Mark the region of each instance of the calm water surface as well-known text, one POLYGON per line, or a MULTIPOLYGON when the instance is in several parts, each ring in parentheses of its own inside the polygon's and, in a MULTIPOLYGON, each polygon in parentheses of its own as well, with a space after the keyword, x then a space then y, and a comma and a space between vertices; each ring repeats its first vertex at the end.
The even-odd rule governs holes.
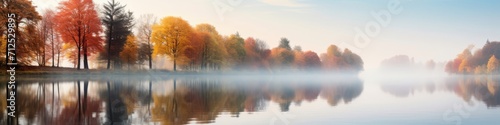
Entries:
MULTIPOLYGON (((88 124, 152 124, 165 125, 188 124, 259 125, 393 125, 500 125, 500 79, 492 76, 395 79, 374 79, 353 77, 345 78, 322 78, 291 76, 242 77, 234 76, 194 76, 172 77, 138 76, 111 76, 113 77, 45 78, 32 78, 19 81, 17 103, 20 114, 19 120, 21 124, 77 124, 76 122, 88 124)), ((5 100, 5 86, 3 86, 0 99, 5 100)), ((6 114, 3 110, 1 122, 5 123, 6 114)), ((6 107, 6 102, 2 101, 1 106, 6 107)))

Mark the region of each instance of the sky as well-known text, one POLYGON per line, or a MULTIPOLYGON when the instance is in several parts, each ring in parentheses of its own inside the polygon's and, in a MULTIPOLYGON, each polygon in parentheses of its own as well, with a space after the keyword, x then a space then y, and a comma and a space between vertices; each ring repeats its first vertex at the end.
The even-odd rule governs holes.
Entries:
MULTIPOLYGON (((193 26, 203 23, 213 24, 221 35, 229 35, 238 32, 243 38, 252 37, 265 41, 271 49, 279 45, 280 38, 285 37, 289 39, 292 46, 301 46, 303 51, 312 50, 319 54, 325 53, 328 46, 333 44, 343 48, 347 48, 360 55, 364 62, 365 70, 374 70, 378 68, 381 61, 396 55, 407 55, 414 58, 415 62, 425 62, 432 59, 438 62, 444 62, 452 59, 470 45, 474 45, 476 49, 482 47, 488 39, 492 41, 500 41, 500 0, 481 0, 477 1, 467 0, 116 0, 126 5, 126 9, 132 11, 137 19, 143 14, 152 14, 159 19, 169 16, 174 16, 183 18, 193 26)), ((32 0, 39 12, 47 8, 56 8, 61 0, 32 0)), ((93 0, 99 6, 103 5, 109 0, 93 0)))

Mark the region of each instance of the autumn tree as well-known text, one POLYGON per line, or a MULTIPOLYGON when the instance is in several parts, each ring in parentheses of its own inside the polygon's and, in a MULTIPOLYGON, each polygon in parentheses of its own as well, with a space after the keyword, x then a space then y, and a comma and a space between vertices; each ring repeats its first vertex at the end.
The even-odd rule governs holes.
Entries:
POLYGON ((77 69, 80 69, 80 65, 81 55, 83 56, 84 69, 88 69, 88 56, 94 53, 102 51, 102 38, 98 35, 102 32, 101 23, 96 12, 94 4, 92 0, 69 0, 67 1, 62 1, 60 4, 59 11, 56 15, 55 19, 57 24, 56 29, 61 35, 64 42, 70 43, 72 46, 76 47, 77 53, 77 69))
POLYGON ((208 37, 204 37, 202 40, 204 41, 202 47, 203 49, 201 53, 201 60, 200 64, 202 70, 206 70, 211 69, 209 68, 215 69, 223 64, 224 60, 227 55, 227 52, 225 48, 223 43, 222 38, 218 32, 215 27, 209 24, 200 24, 195 27, 195 31, 201 33, 205 33, 209 35, 208 37))
POLYGON ((489 60, 487 64, 487 72, 490 73, 498 73, 499 69, 499 66, 500 64, 497 58, 493 55, 492 55, 489 60))
POLYGON ((268 51, 269 52, 270 51, 267 47, 266 43, 258 39, 255 39, 251 37, 249 37, 244 41, 245 43, 244 47, 245 47, 246 56, 245 57, 245 61, 244 61, 247 68, 252 68, 256 69, 259 68, 264 68, 267 62, 267 58, 269 55, 268 51))
POLYGON ((342 53, 336 45, 331 45, 327 48, 327 52, 326 53, 322 55, 322 59, 324 67, 327 69, 340 69, 338 68, 342 66, 341 57, 342 59, 342 53))
POLYGON ((59 51, 59 54, 61 49, 61 44, 59 34, 56 30, 55 17, 56 13, 54 10, 50 9, 46 9, 43 14, 42 19, 39 25, 40 26, 41 26, 40 30, 45 38, 44 40, 47 45, 46 48, 50 48, 46 52, 47 56, 47 60, 51 58, 51 63, 53 68, 56 64, 56 56, 59 51))
POLYGON ((29 22, 26 22, 26 26, 22 27, 20 32, 21 36, 31 36, 29 37, 18 37, 18 39, 16 45, 17 52, 16 54, 18 58, 16 59, 21 62, 20 63, 24 65, 28 65, 32 62, 39 62, 38 57, 40 57, 41 53, 41 42, 42 42, 39 34, 40 34, 37 29, 36 22, 31 21, 27 21, 29 22))
POLYGON ((61 61, 61 59, 65 56, 60 56, 65 52, 63 48, 64 47, 64 43, 61 39, 61 36, 58 34, 53 34, 55 35, 51 37, 54 37, 53 44, 52 42, 53 50, 52 48, 53 53, 52 56, 53 56, 52 60, 53 60, 52 64, 55 64, 56 67, 60 67, 61 61), (57 59, 53 59, 56 57, 57 57, 57 59), (54 56, 55 55, 57 56, 54 56))
POLYGON ((301 70, 305 68, 305 62, 306 64, 305 60, 306 61, 304 56, 304 52, 302 52, 302 50, 300 46, 295 46, 293 51, 294 53, 294 60, 293 64, 295 68, 301 70))
POLYGON ((244 46, 244 39, 238 34, 240 33, 235 33, 237 34, 233 34, 228 37, 225 38, 224 43, 225 48, 228 55, 227 56, 228 64, 226 64, 230 67, 241 67, 244 62, 244 57, 245 59, 246 54, 244 46))
POLYGON ((138 42, 138 57, 137 61, 138 61, 137 63, 142 66, 143 64, 144 66, 144 62, 149 61, 149 59, 150 55, 146 55, 151 52, 152 54, 152 48, 149 48, 152 46, 150 46, 146 43, 144 43, 138 42))
POLYGON ((459 73, 470 73, 472 72, 472 68, 470 62, 469 64, 469 59, 465 58, 467 59, 462 60, 462 61, 459 66, 459 70, 458 68, 459 73))
POLYGON ((271 57, 270 61, 273 66, 277 68, 290 68, 290 66, 292 66, 295 60, 295 54, 291 49, 290 45, 290 41, 286 38, 281 38, 279 46, 272 49, 271 52, 271 57))
POLYGON ((306 51, 304 54, 304 59, 305 63, 304 65, 306 69, 316 69, 320 68, 322 64, 319 57, 316 52, 310 51, 306 51))
POLYGON ((364 64, 360 56, 354 53, 348 49, 347 48, 343 51, 342 55, 343 67, 344 70, 355 71, 357 72, 363 70, 363 64, 364 64))
POLYGON ((177 65, 178 61, 181 61, 186 58, 184 52, 188 46, 190 41, 190 35, 192 35, 192 27, 188 23, 188 22, 182 19, 177 17, 173 17, 169 16, 164 18, 157 24, 153 25, 153 29, 151 41, 155 44, 154 48, 153 55, 161 55, 166 54, 173 62, 174 71, 177 71, 177 65))
MULTIPOLYGON (((49 9, 45 9, 43 13, 42 19, 38 22, 37 29, 37 35, 38 41, 36 45, 37 49, 32 50, 36 51, 36 55, 37 61, 40 66, 45 66, 47 61, 48 62, 51 58, 52 60, 52 67, 54 67, 55 63, 54 59, 55 59, 56 44, 55 40, 56 41, 58 37, 55 36, 59 34, 55 31, 55 25, 56 25, 54 21, 55 14, 54 10, 49 9)), ((35 34, 31 34, 32 36, 35 34)))
POLYGON ((474 73, 478 74, 491 73, 499 73, 497 72, 489 72, 487 67, 488 63, 491 59, 492 55, 496 57, 500 56, 500 51, 498 51, 500 48, 500 42, 494 42, 496 41, 491 42, 487 40, 485 45, 481 48, 477 49, 474 53, 474 54, 471 53, 472 45, 468 47, 461 53, 456 56, 456 58, 446 63, 445 71, 449 73, 474 73))
POLYGON ((468 48, 464 50, 461 54, 457 55, 457 58, 461 60, 461 62, 458 67, 458 73, 471 73, 473 69, 471 68, 473 67, 470 62, 470 57, 472 56, 471 52, 469 48, 468 48))
POLYGON ((327 50, 327 53, 323 54, 322 57, 324 68, 328 70, 338 71, 340 71, 338 70, 359 72, 359 71, 363 70, 363 62, 360 56, 352 52, 348 49, 346 48, 342 53, 338 47, 334 45, 330 45, 327 50))
POLYGON ((276 68, 291 68, 289 67, 293 64, 295 57, 294 52, 290 50, 284 48, 276 47, 271 50, 271 61, 272 65, 276 68))
POLYGON ((105 48, 106 48, 104 52, 100 54, 102 59, 107 59, 107 69, 110 69, 111 65, 111 61, 113 61, 113 66, 118 69, 121 68, 121 61, 118 54, 122 51, 123 47, 127 40, 127 36, 131 34, 131 32, 133 25, 133 16, 131 11, 127 12, 124 10, 125 6, 113 0, 107 2, 107 4, 103 5, 104 9, 102 13, 105 17, 102 17, 102 23, 106 29, 105 34, 106 32, 106 43, 105 48))
POLYGON ((186 48, 184 52, 184 54, 188 60, 182 65, 181 66, 186 69, 195 70, 197 70, 201 65, 202 53, 204 48, 203 48, 205 43, 204 43, 208 37, 208 34, 201 32, 196 32, 194 31, 190 37, 189 43, 186 48))
POLYGON ((131 35, 130 35, 128 36, 127 37, 126 44, 125 44, 123 49, 120 53, 120 57, 122 61, 126 64, 127 64, 129 71, 130 69, 130 65, 134 65, 137 61, 138 57, 138 49, 135 36, 131 35))
POLYGON ((35 57, 35 59, 39 66, 45 66, 46 61, 48 61, 46 58, 46 48, 49 30, 48 29, 48 24, 47 22, 43 20, 43 16, 42 19, 42 20, 31 26, 35 26, 35 31, 30 34, 29 33, 31 39, 33 39, 29 41, 32 42, 32 49, 29 50, 34 51, 35 57))
MULTIPOLYGON (((32 59, 34 58, 31 49, 32 46, 27 46, 34 43, 28 40, 33 38, 30 38, 28 34, 27 26, 36 24, 37 21, 41 19, 41 17, 35 9, 31 1, 25 0, 12 0, 8 1, 6 0, 2 0, 0 3, 0 14, 5 16, 0 16, 0 24, 6 24, 8 20, 6 15, 10 13, 15 13, 17 17, 14 17, 15 22, 17 27, 15 27, 16 32, 15 33, 17 39, 16 46, 16 54, 17 58, 13 60, 14 63, 18 63, 22 65, 29 65, 33 61, 32 59)), ((7 25, 0 25, 0 31, 2 34, 2 36, 6 35, 7 25)), ((9 63, 6 60, 5 63, 9 63)), ((7 50, 7 48, 4 49, 7 50)))
POLYGON ((137 30, 138 30, 138 40, 142 42, 139 50, 140 54, 141 57, 145 57, 142 59, 147 59, 148 61, 149 69, 152 69, 152 59, 153 45, 151 41, 152 29, 153 24, 157 23, 156 22, 156 16, 155 18, 152 14, 148 14, 146 15, 141 15, 137 30))

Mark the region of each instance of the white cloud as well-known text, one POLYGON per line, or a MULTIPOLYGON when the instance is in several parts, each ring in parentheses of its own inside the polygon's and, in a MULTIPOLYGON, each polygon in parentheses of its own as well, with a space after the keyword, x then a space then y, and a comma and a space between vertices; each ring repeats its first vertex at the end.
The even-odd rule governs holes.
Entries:
POLYGON ((292 7, 302 7, 307 6, 306 4, 298 2, 297 0, 259 0, 262 2, 266 4, 277 6, 292 7))

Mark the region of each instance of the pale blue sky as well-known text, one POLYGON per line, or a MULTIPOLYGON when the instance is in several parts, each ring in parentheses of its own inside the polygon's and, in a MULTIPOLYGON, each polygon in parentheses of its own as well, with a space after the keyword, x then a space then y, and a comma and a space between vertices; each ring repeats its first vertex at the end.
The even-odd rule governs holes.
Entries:
MULTIPOLYGON (((363 29, 368 23, 378 22, 370 13, 388 10, 387 4, 394 0, 188 0, 116 0, 127 5, 127 9, 132 10, 137 17, 143 14, 153 14, 159 18, 167 16, 179 16, 185 19, 193 26, 202 23, 208 23, 214 25, 221 34, 226 35, 237 32, 244 37, 253 37, 266 41, 270 47, 276 47, 281 37, 287 37, 291 42, 292 46, 299 45, 305 50, 312 50, 318 53, 324 53, 328 45, 335 44, 346 48, 345 44, 354 46, 355 28, 363 29), (227 10, 219 14, 214 4, 225 6, 227 10)), ((379 34, 370 38, 371 42, 365 46, 357 48, 357 52, 363 59, 367 70, 376 69, 382 60, 399 54, 404 54, 414 57, 416 61, 423 62, 430 59, 440 62, 450 60, 469 45, 473 44, 477 48, 483 46, 487 39, 500 41, 500 1, 494 0, 399 0, 402 11, 398 15, 393 15, 389 24, 385 27, 381 27, 379 34)), ((38 10, 49 7, 56 7, 59 0, 33 0, 35 5, 39 7, 38 10)), ((102 5, 108 0, 93 0, 96 4, 102 5)))

